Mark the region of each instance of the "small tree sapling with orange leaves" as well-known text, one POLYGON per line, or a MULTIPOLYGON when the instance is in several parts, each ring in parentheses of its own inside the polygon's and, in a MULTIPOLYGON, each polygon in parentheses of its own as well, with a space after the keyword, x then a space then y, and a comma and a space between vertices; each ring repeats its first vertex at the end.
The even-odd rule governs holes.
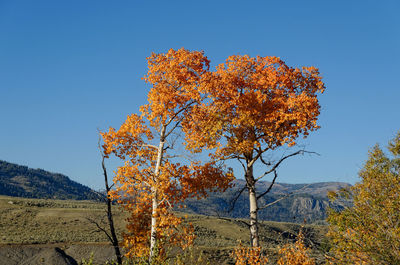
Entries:
POLYGON ((235 265, 262 265, 267 264, 269 258, 264 255, 263 255, 261 247, 248 247, 244 246, 240 243, 233 251, 231 255, 231 257, 233 257, 235 261, 235 265))
POLYGON ((293 244, 287 244, 280 248, 278 253, 280 257, 279 258, 277 262, 278 265, 314 265, 316 264, 314 258, 312 258, 310 254, 311 250, 305 246, 304 239, 304 235, 302 231, 303 230, 301 230, 298 236, 297 241, 293 244))

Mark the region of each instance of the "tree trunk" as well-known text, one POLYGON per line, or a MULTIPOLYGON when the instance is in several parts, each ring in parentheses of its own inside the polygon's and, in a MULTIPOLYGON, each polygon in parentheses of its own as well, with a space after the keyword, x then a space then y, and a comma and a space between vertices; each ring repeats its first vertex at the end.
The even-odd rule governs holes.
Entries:
POLYGON ((112 213, 111 210, 111 201, 108 196, 107 201, 107 207, 108 215, 107 213, 110 229, 111 235, 113 240, 112 242, 117 260, 117 264, 121 265, 122 263, 122 258, 119 246, 119 243, 116 234, 114 226, 112 213))
POLYGON ((249 194, 250 212, 250 242, 252 247, 259 247, 259 243, 258 222, 258 209, 256 193, 255 184, 255 180, 253 174, 253 167, 251 166, 247 168, 245 178, 246 178, 247 186, 249 194))
POLYGON ((151 230, 150 247, 149 264, 151 264, 155 254, 155 249, 157 241, 157 217, 156 219, 158 203, 157 196, 157 191, 158 190, 154 189, 152 191, 152 209, 151 226, 151 230))
MULTIPOLYGON (((155 254, 155 249, 157 241, 157 218, 158 199, 158 195, 157 188, 153 186, 152 191, 152 207, 151 228, 150 245, 149 264, 151 264, 155 254)), ((157 179, 160 172, 160 168, 163 157, 164 146, 165 142, 165 138, 166 126, 162 124, 160 136, 160 141, 158 149, 156 164, 154 172, 154 182, 157 183, 157 179)))
POLYGON ((106 190, 107 194, 106 193, 107 211, 107 216, 110 229, 111 237, 111 242, 114 248, 115 253, 117 260, 117 264, 121 265, 122 263, 122 258, 119 246, 119 243, 116 234, 113 220, 112 207, 112 202, 108 194, 110 190, 110 186, 108 184, 108 178, 107 171, 105 166, 104 159, 105 159, 103 153, 102 154, 102 165, 104 176, 106 190))

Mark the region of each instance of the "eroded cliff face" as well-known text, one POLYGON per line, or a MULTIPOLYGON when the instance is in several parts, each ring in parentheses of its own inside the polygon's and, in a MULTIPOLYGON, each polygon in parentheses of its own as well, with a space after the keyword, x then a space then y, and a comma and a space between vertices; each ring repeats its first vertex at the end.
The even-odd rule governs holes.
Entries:
POLYGON ((311 197, 295 197, 292 201, 291 205, 289 209, 290 214, 299 218, 305 219, 307 221, 313 221, 323 219, 325 219, 327 210, 330 205, 329 201, 322 199, 318 199, 311 197))
MULTIPOLYGON (((329 200, 327 196, 328 191, 334 191, 350 186, 349 184, 336 182, 326 182, 324 183, 315 183, 308 185, 306 189, 301 189, 306 185, 302 184, 291 184, 277 183, 270 192, 260 200, 260 206, 273 202, 288 193, 293 194, 269 207, 259 211, 259 216, 260 220, 282 221, 286 222, 311 223, 326 219, 327 210, 331 207, 340 209, 341 206, 332 204, 329 200)), ((236 218, 248 218, 249 206, 247 193, 245 191, 238 199, 234 208, 231 212, 226 212, 230 208, 230 204, 240 186, 245 184, 239 179, 235 188, 230 189, 223 193, 212 193, 207 199, 198 201, 196 200, 188 200, 186 203, 187 208, 183 211, 208 215, 217 215, 236 218)), ((262 182, 256 187, 260 191, 269 186, 269 182, 262 182)))

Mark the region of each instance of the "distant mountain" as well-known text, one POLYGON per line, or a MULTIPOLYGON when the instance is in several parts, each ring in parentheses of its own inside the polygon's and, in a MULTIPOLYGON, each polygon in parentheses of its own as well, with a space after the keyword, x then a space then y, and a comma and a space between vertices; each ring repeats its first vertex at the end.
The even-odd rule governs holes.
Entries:
MULTIPOLYGON (((285 196, 285 198, 267 208, 259 210, 259 220, 265 220, 302 223, 303 222, 312 223, 326 218, 327 209, 330 207, 339 209, 344 206, 332 204, 327 197, 328 191, 335 191, 340 189, 349 187, 351 184, 339 182, 320 182, 322 183, 302 184, 295 184, 275 183, 271 191, 260 200, 259 207, 275 201, 285 196)), ((98 200, 102 195, 81 184, 71 180, 67 176, 57 173, 53 173, 40 169, 34 169, 0 160, 0 195, 35 198, 64 199, 89 200, 98 200)), ((178 210, 190 213, 236 218, 248 218, 249 210, 248 194, 246 189, 238 198, 232 211, 228 212, 230 208, 232 200, 245 185, 245 180, 235 180, 235 186, 222 193, 210 193, 208 198, 200 200, 193 199, 189 199, 185 201, 186 208, 178 210)), ((266 182, 260 181, 256 186, 257 191, 261 192, 269 187, 270 182, 266 182)))
MULTIPOLYGON (((334 208, 344 208, 340 205, 332 204, 329 200, 327 196, 328 191, 335 191, 352 186, 348 183, 336 182, 320 182, 322 183, 302 184, 295 184, 275 183, 271 191, 260 200, 259 207, 273 202, 285 196, 285 198, 274 204, 266 208, 259 211, 259 216, 260 220, 291 222, 304 223, 302 222, 312 223, 326 218, 327 210, 329 207, 334 208)), ((248 218, 249 214, 249 202, 247 190, 245 190, 237 200, 235 206, 232 211, 228 212, 231 207, 231 203, 238 193, 245 185, 245 180, 235 180, 235 186, 223 193, 211 193, 208 198, 202 200, 190 199, 185 202, 186 208, 182 209, 184 212, 235 218, 248 218)), ((260 192, 265 191, 269 186, 271 182, 259 182, 256 186, 256 190, 260 192)))
POLYGON ((53 173, 40 169, 34 169, 0 160, 0 195, 4 195, 21 197, 36 198, 63 199, 90 200, 98 200, 100 195, 88 187, 71 180, 67 176, 57 173, 53 173))

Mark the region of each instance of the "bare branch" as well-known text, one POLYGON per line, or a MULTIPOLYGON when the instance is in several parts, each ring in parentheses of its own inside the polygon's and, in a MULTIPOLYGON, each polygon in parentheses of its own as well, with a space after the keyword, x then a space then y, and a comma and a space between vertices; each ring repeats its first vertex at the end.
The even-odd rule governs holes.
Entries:
POLYGON ((165 140, 168 145, 164 150, 164 151, 168 149, 174 149, 174 147, 176 143, 181 136, 181 132, 175 132, 172 130, 168 133, 171 134, 173 133, 176 134, 175 137, 173 137, 165 138, 165 140))
POLYGON ((267 150, 271 148, 268 146, 263 149, 259 148, 259 150, 257 150, 257 155, 253 158, 252 159, 248 164, 248 167, 250 167, 261 157, 263 153, 267 151, 267 150))
POLYGON ((85 218, 91 223, 95 225, 100 231, 104 232, 106 236, 107 236, 111 243, 112 241, 113 243, 113 240, 109 234, 108 231, 107 231, 102 227, 94 220, 88 217, 85 218))
POLYGON ((230 204, 231 206, 228 211, 225 212, 230 213, 234 208, 237 201, 243 192, 247 187, 248 186, 244 186, 237 194, 233 200, 231 200, 230 204))
POLYGON ((116 234, 115 229, 112 210, 112 201, 109 195, 110 190, 113 185, 110 187, 108 183, 108 176, 105 164, 105 155, 103 149, 102 149, 100 144, 101 140, 101 137, 99 137, 98 146, 99 144, 99 150, 101 154, 102 158, 102 166, 105 184, 106 191, 106 195, 105 200, 107 205, 107 209, 106 212, 111 235, 103 228, 96 222, 93 220, 88 220, 95 224, 98 228, 99 229, 104 232, 112 244, 114 248, 116 257, 117 259, 117 264, 122 264, 122 259, 121 252, 120 252, 118 239, 116 234))
POLYGON ((259 180, 265 176, 276 170, 283 161, 293 156, 306 153, 311 154, 315 154, 319 155, 318 153, 309 151, 302 150, 298 150, 298 151, 291 154, 283 157, 269 170, 265 172, 257 178, 254 180, 258 181, 259 180))
POLYGON ((288 194, 287 194, 284 196, 274 201, 263 206, 258 208, 260 210, 264 209, 273 205, 286 198, 293 194, 292 192, 288 194))
POLYGON ((266 191, 258 196, 257 195, 257 200, 259 199, 268 193, 272 188, 275 182, 278 175, 277 174, 276 169, 274 172, 274 177, 271 183, 270 184, 270 185, 266 191))
POLYGON ((260 156, 260 160, 264 165, 269 166, 273 165, 270 163, 272 162, 267 162, 263 159, 262 155, 260 156))
POLYGON ((244 170, 245 171, 246 171, 246 167, 244 163, 239 159, 238 160, 242 166, 244 170))
MULTIPOLYGON (((189 102, 186 106, 182 108, 178 111, 171 117, 169 119, 166 123, 165 126, 166 127, 181 113, 186 110, 192 105, 196 102, 193 100, 189 102)), ((172 131, 174 130, 172 128, 168 134, 172 131)))
POLYGON ((162 203, 166 202, 170 208, 171 209, 172 209, 172 205, 167 198, 166 196, 164 199, 163 198, 160 202, 159 201, 157 205, 161 205, 162 203))
POLYGON ((243 156, 238 155, 240 154, 232 154, 232 155, 224 157, 225 158, 219 158, 219 160, 223 161, 231 159, 239 159, 243 160, 247 159, 243 156))
POLYGON ((181 121, 182 121, 182 119, 178 121, 177 121, 175 125, 166 133, 165 138, 166 138, 179 126, 181 121))

